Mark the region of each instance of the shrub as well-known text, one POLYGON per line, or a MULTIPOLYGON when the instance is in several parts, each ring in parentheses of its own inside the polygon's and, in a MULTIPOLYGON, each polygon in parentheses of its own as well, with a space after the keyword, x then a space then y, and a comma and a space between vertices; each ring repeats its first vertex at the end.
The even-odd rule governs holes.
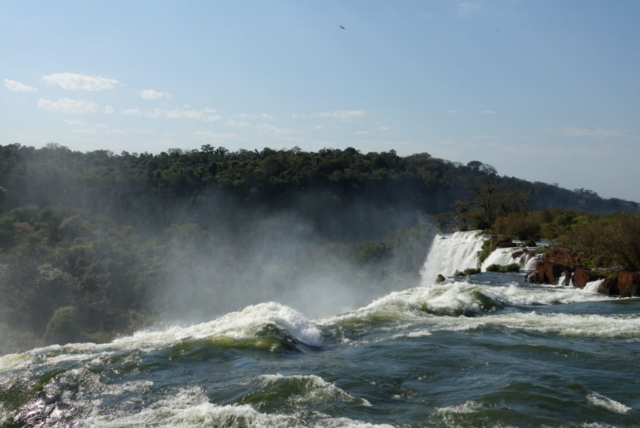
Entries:
POLYGON ((462 271, 456 271, 454 274, 455 277, 466 276, 468 276, 478 274, 481 272, 480 269, 469 268, 462 271))
POLYGON ((504 266, 503 265, 504 270, 501 269, 501 272, 506 272, 504 273, 511 272, 519 272, 520 268, 519 264, 515 263, 504 266))
POLYGON ((501 266, 496 264, 491 264, 493 265, 489 265, 486 269, 487 272, 499 272, 501 266))
POLYGON ((502 273, 517 272, 520 270, 520 266, 516 263, 512 263, 514 264, 505 265, 501 265, 495 264, 489 265, 486 269, 487 272, 500 272, 502 273))

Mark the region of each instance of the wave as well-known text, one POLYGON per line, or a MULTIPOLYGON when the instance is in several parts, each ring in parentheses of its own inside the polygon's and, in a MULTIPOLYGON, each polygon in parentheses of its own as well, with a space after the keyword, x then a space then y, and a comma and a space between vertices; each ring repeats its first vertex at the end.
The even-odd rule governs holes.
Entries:
POLYGON ((320 347, 322 342, 321 333, 315 324, 293 309, 274 302, 269 302, 249 306, 238 312, 231 312, 212 321, 185 327, 174 326, 160 330, 152 330, 140 331, 130 336, 122 337, 105 344, 83 343, 51 346, 32 350, 21 354, 11 354, 0 357, 0 372, 22 368, 31 365, 55 365, 63 363, 86 361, 101 364, 120 350, 137 350, 145 352, 174 347, 177 352, 182 353, 202 344, 221 347, 243 347, 263 349, 275 352, 286 350, 300 350, 304 347, 320 347))
POLYGON ((333 428, 351 427, 356 428, 390 428, 390 425, 377 425, 342 417, 336 418, 314 411, 312 421, 306 420, 309 416, 295 413, 287 415, 268 413, 262 413, 247 404, 216 405, 210 402, 202 390, 197 387, 183 388, 178 392, 149 405, 134 414, 111 414, 90 416, 79 426, 86 427, 154 426, 168 426, 185 428, 209 426, 214 427, 273 427, 294 428, 310 426, 333 428))
POLYGON ((279 406, 297 407, 301 405, 317 405, 326 406, 338 401, 346 403, 355 403, 360 406, 371 407, 370 403, 365 399, 358 399, 340 388, 316 375, 299 375, 287 376, 279 374, 273 375, 262 375, 248 382, 253 389, 259 391, 242 397, 238 401, 243 404, 250 403, 256 405, 258 409, 265 407, 279 406))
POLYGON ((608 300, 608 297, 574 288, 529 286, 515 283, 500 285, 490 285, 460 281, 436 284, 426 287, 419 287, 390 293, 364 307, 351 312, 330 317, 317 321, 322 325, 363 321, 396 321, 407 320, 422 316, 426 313, 434 315, 471 316, 494 312, 507 306, 540 306, 558 304, 608 300))
POLYGON ((612 298, 573 288, 526 286, 514 284, 494 286, 464 282, 448 284, 436 284, 430 287, 420 287, 391 293, 356 311, 325 318, 316 322, 330 329, 361 325, 361 330, 381 329, 380 322, 403 323, 393 328, 395 337, 420 337, 430 335, 439 330, 460 331, 487 328, 499 328, 574 336, 640 339, 640 315, 598 315, 551 313, 539 313, 531 310, 524 312, 526 308, 563 303, 588 302, 607 300, 612 298), (511 305, 513 310, 499 311, 511 305))
POLYGON ((587 400, 591 403, 598 406, 617 413, 624 414, 632 410, 632 408, 614 400, 602 395, 595 392, 591 392, 591 393, 587 395, 587 400))

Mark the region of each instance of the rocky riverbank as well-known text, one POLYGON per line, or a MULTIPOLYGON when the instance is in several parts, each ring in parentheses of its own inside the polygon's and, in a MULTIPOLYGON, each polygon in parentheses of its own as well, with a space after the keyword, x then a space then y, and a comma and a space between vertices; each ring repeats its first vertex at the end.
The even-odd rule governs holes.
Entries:
POLYGON ((602 280, 598 287, 597 292, 610 296, 631 297, 640 297, 640 271, 628 271, 617 269, 613 267, 607 270, 592 269, 582 265, 580 259, 571 255, 569 251, 560 247, 553 247, 546 252, 536 264, 534 269, 526 274, 527 281, 534 283, 569 285, 579 288, 584 288, 587 284, 595 281, 602 280))

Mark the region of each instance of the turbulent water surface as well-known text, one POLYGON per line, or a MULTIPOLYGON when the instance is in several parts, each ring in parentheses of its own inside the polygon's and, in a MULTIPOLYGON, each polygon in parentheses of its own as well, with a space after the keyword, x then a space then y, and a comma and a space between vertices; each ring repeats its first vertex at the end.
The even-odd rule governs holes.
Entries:
POLYGON ((274 302, 255 305, 202 324, 140 332, 105 345, 81 344, 51 347, 0 357, 0 423, 5 426, 178 427, 497 427, 520 426, 577 427, 640 426, 640 299, 614 299, 572 287, 528 285, 520 274, 485 274, 391 293, 360 309, 312 321, 293 309, 274 302))

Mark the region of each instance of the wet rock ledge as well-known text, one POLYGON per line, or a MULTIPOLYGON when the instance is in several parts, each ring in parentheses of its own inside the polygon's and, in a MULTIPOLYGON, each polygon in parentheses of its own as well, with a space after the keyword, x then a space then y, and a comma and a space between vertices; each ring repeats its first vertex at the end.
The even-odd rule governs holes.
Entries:
POLYGON ((561 248, 554 248, 544 255, 541 261, 537 263, 535 269, 526 275, 526 281, 533 283, 539 283, 565 285, 572 285, 578 288, 584 288, 587 283, 599 280, 604 280, 598 287, 598 292, 609 296, 632 297, 640 297, 640 272, 620 271, 605 271, 593 270, 581 265, 579 260, 571 256, 569 252, 561 248))

